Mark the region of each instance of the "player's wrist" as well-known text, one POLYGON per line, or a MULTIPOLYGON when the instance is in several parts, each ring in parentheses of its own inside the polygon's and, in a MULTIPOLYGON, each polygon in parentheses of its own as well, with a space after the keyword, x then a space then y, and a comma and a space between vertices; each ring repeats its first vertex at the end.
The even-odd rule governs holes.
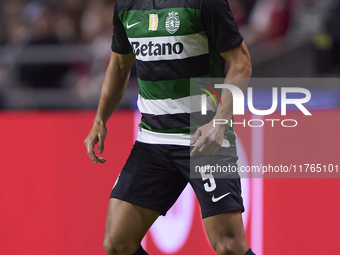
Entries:
POLYGON ((225 130, 226 129, 229 127, 232 117, 232 113, 229 112, 231 112, 230 109, 220 109, 220 112, 219 110, 211 121, 214 127, 220 128, 225 130))
POLYGON ((105 123, 103 119, 95 118, 93 122, 93 125, 100 126, 101 126, 105 127, 105 123))
POLYGON ((213 120, 212 118, 211 125, 213 125, 213 127, 219 131, 223 132, 223 134, 226 129, 227 129, 229 125, 229 120, 226 124, 226 120, 225 122, 224 118, 222 122, 221 119, 215 118, 213 120))

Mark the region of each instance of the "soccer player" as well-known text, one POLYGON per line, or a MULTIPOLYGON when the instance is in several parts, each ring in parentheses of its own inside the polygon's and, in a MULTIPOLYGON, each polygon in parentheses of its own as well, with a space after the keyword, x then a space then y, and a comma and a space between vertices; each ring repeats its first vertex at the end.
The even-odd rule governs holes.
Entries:
MULTIPOLYGON (((129 79, 130 71, 135 60, 140 88, 138 106, 142 116, 138 138, 112 190, 108 209, 104 247, 108 254, 122 255, 133 254, 147 254, 140 244, 144 236, 155 220, 169 210, 189 181, 200 203, 205 229, 214 250, 220 255, 230 254, 243 255, 254 254, 247 244, 241 214, 244 210, 239 178, 215 178, 210 174, 205 178, 190 178, 190 160, 206 155, 217 155, 230 165, 236 165, 237 158, 235 140, 235 134, 227 124, 214 126, 213 120, 197 129, 194 135, 190 137, 190 114, 194 114, 188 107, 190 96, 190 78, 201 77, 223 77, 225 62, 230 64, 226 78, 251 78, 251 63, 248 51, 231 13, 227 0, 117 0, 114 10, 112 52, 103 85, 96 116, 91 130, 85 141, 88 154, 94 163, 105 163, 105 159, 94 153, 94 147, 98 142, 98 152, 102 154, 107 131, 105 125, 122 97, 129 79), (190 145, 194 146, 190 152, 190 145)), ((232 96, 229 90, 222 89, 221 103, 211 118, 231 120, 232 116, 232 96)), ((233 85, 239 86, 244 91, 247 85, 241 82, 233 85)))

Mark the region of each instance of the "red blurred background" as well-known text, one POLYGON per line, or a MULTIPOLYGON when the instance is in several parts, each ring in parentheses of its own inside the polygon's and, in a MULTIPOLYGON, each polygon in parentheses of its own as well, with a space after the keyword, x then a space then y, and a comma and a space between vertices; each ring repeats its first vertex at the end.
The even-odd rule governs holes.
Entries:
MULTIPOLYGON (((134 110, 116 112, 108 124, 108 133, 104 155, 108 159, 105 165, 94 165, 88 158, 83 141, 91 127, 95 111, 0 112, 2 145, 0 151, 0 253, 13 255, 20 254, 105 254, 102 245, 106 212, 110 191, 126 159, 133 144, 135 133, 133 125, 137 118, 134 110)), ((303 178, 286 178, 260 179, 251 178, 244 180, 244 193, 246 208, 244 219, 248 240, 256 253, 266 255, 336 254, 339 247, 337 239, 339 232, 340 220, 338 213, 340 206, 337 200, 337 195, 340 191, 339 174, 334 173, 334 178, 319 179, 310 174, 303 178)), ((267 125, 262 128, 253 128, 235 127, 238 134, 240 158, 249 165, 262 163, 274 165, 287 164, 330 164, 339 165, 339 145, 340 139, 337 133, 340 122, 340 110, 313 111, 313 116, 308 117, 299 112, 290 112, 289 117, 297 120, 300 124, 296 128, 271 127, 267 125)), ((143 243, 150 254, 214 254, 209 245, 202 227, 200 211, 195 196, 188 188, 167 216, 161 218, 147 235, 143 243)), ((253 116, 245 115, 246 120, 253 116)))

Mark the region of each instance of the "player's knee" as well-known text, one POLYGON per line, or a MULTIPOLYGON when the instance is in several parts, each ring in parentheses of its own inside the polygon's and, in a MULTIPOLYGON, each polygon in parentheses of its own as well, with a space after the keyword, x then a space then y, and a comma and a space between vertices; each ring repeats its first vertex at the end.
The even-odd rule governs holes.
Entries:
POLYGON ((222 243, 218 243, 215 248, 215 252, 216 251, 218 255, 232 255, 236 254, 236 250, 234 250, 232 245, 230 243, 226 242, 222 243))
POLYGON ((105 250, 108 255, 115 255, 119 254, 118 252, 119 248, 118 250, 118 244, 117 244, 109 239, 107 238, 105 238, 103 242, 103 246, 105 250))
POLYGON ((105 250, 108 255, 123 255, 132 254, 137 251, 140 245, 141 244, 136 244, 130 243, 127 241, 116 241, 110 238, 106 237, 105 238, 103 244, 103 246, 105 250))
POLYGON ((218 255, 231 255, 240 254, 240 249, 242 246, 241 244, 237 242, 238 241, 233 238, 223 238, 213 244, 213 247, 215 251, 216 251, 218 255))

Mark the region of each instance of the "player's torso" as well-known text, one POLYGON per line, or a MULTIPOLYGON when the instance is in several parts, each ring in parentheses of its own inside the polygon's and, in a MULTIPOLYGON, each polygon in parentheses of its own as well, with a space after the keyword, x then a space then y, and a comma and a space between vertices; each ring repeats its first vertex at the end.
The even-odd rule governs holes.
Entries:
POLYGON ((169 1, 149 1, 139 0, 137 1, 124 1, 125 4, 119 4, 119 17, 124 27, 129 41, 136 56, 137 63, 138 77, 145 81, 174 80, 181 78, 185 78, 200 77, 209 74, 209 45, 207 37, 203 31, 200 19, 199 0, 169 1))
POLYGON ((190 114, 198 110, 191 108, 191 101, 190 78, 223 76, 223 68, 220 55, 211 46, 202 25, 200 9, 200 0, 176 0, 162 1, 148 0, 124 1, 118 0, 116 7, 119 18, 124 28, 127 38, 136 57, 137 74, 140 90, 137 104, 142 116, 141 127, 145 130, 139 133, 139 141, 149 142, 155 137, 156 143, 162 143, 163 135, 166 144, 189 144, 189 136, 184 138, 182 134, 190 132, 190 114), (159 133, 153 133, 149 136, 146 130, 159 133), (174 134, 180 134, 174 138, 169 138, 174 134), (169 141, 174 139, 176 142, 169 141))

